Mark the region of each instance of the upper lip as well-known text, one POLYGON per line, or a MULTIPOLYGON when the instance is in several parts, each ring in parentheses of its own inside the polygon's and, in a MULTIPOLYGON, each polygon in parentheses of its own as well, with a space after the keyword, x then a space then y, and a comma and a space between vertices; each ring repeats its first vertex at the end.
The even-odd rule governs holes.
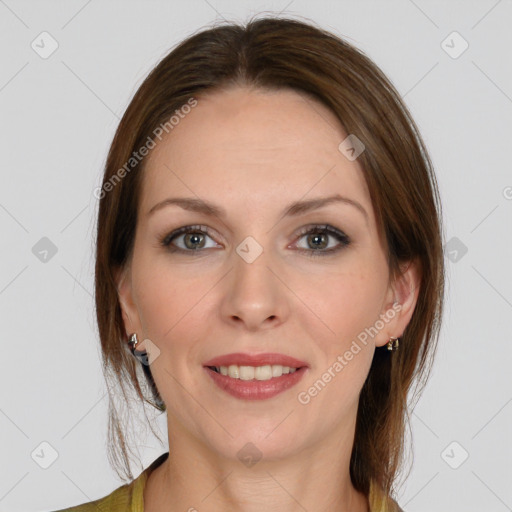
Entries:
POLYGON ((297 359, 283 354, 273 353, 250 354, 246 353, 233 353, 229 354, 223 355, 214 358, 204 363, 204 366, 228 366, 232 365, 245 366, 281 365, 293 368, 298 368, 308 366, 306 362, 297 359))

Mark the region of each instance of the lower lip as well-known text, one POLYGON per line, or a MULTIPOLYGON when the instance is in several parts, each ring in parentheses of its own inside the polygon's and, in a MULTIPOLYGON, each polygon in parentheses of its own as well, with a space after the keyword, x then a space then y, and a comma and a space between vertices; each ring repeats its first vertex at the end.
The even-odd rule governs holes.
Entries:
POLYGON ((290 374, 284 374, 279 377, 274 377, 268 380, 263 381, 254 379, 248 380, 235 379, 216 372, 207 367, 204 367, 210 377, 220 389, 239 399, 250 400, 262 400, 271 398, 288 389, 295 385, 302 379, 307 367, 303 367, 290 374))

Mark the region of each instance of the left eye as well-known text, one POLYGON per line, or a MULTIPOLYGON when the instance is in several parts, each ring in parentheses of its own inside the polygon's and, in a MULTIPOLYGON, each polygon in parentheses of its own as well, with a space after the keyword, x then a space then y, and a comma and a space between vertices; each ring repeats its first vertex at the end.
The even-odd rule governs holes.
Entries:
POLYGON ((331 254, 347 246, 351 243, 349 237, 337 229, 329 225, 317 226, 312 227, 306 228, 300 233, 299 239, 305 238, 308 245, 306 248, 300 248, 300 250, 310 254, 312 256, 331 254), (339 242, 338 245, 329 246, 329 237, 334 238, 339 242))

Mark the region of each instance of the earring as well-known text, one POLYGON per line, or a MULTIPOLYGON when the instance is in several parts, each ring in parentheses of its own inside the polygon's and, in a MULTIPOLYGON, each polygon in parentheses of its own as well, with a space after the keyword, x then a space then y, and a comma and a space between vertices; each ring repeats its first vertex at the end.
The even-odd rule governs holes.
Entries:
POLYGON ((167 410, 165 404, 160 396, 150 370, 149 365, 149 361, 147 351, 136 351, 135 349, 138 342, 137 334, 133 333, 130 337, 128 341, 129 346, 132 353, 136 359, 140 361, 143 370, 147 380, 151 388, 153 396, 155 400, 155 407, 161 411, 167 410))
POLYGON ((391 337, 387 344, 387 349, 390 351, 398 350, 399 344, 399 338, 391 337))
POLYGON ((138 334, 134 333, 130 336, 128 343, 130 346, 131 353, 134 354, 135 348, 138 342, 137 335, 138 334))
POLYGON ((128 341, 132 355, 144 366, 149 366, 149 357, 147 351, 145 350, 140 351, 136 350, 136 346, 139 342, 136 333, 133 333, 128 341))

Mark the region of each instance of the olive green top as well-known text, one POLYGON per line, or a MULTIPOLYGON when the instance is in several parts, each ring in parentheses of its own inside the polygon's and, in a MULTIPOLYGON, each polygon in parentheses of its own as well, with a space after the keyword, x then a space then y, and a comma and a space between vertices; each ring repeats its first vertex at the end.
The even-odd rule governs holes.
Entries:
MULTIPOLYGON (((124 485, 116 489, 108 495, 92 502, 86 503, 57 511, 57 512, 144 512, 144 506, 143 494, 146 482, 151 472, 155 469, 167 459, 169 451, 160 456, 132 482, 124 485)), ((404 512, 393 499, 385 496, 373 483, 370 487, 369 501, 370 505, 370 512, 404 512)))

